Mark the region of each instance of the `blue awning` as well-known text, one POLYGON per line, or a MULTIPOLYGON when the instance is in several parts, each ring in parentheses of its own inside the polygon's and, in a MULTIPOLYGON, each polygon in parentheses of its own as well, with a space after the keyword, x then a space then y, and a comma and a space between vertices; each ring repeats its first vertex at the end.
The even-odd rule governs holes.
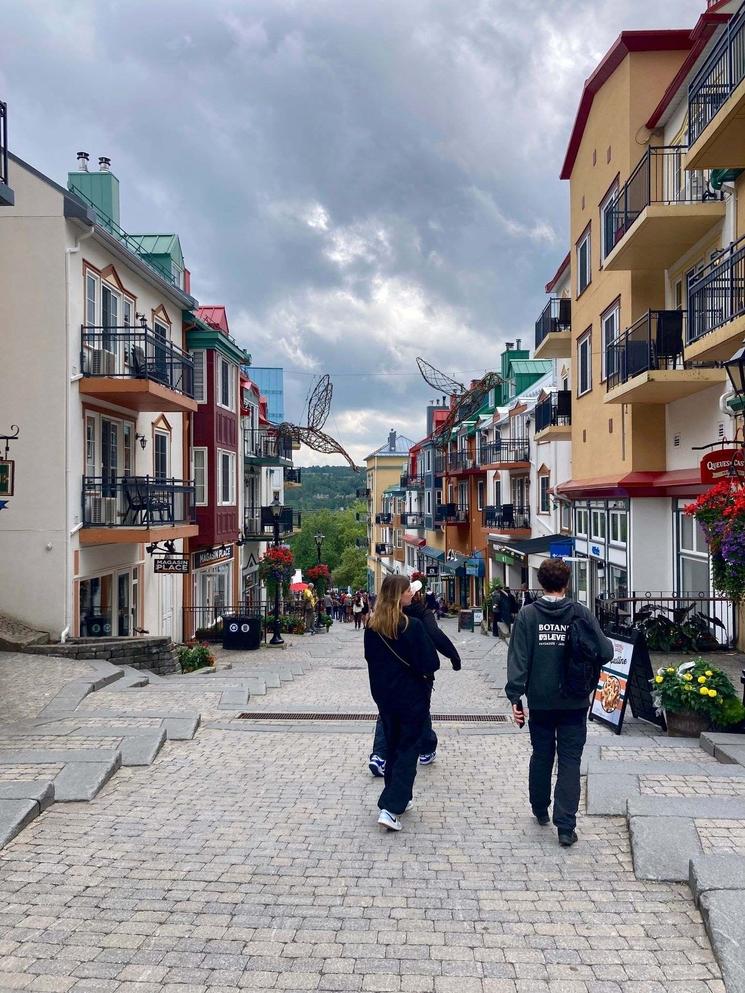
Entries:
POLYGON ((443 550, 439 550, 425 544, 421 549, 421 553, 426 557, 438 561, 444 559, 445 554, 443 550))

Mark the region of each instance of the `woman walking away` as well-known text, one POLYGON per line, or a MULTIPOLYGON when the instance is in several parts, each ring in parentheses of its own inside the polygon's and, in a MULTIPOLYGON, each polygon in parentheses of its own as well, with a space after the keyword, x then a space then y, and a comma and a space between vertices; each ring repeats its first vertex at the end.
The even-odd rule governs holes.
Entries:
POLYGON ((361 618, 363 627, 367 627, 368 622, 370 614, 370 609, 367 594, 362 594, 362 605, 361 618))
POLYGON ((398 831, 403 827, 399 816, 411 807, 413 782, 416 776, 419 746, 428 719, 433 675, 439 667, 439 659, 420 619, 406 617, 402 609, 410 604, 412 596, 408 577, 393 574, 384 579, 374 612, 364 632, 364 646, 372 695, 384 727, 388 751, 384 777, 385 785, 378 801, 380 811, 378 823, 387 830, 398 831))
POLYGON ((363 603, 362 598, 358 593, 354 599, 352 609, 354 620, 354 624, 355 630, 360 629, 362 623, 363 603))

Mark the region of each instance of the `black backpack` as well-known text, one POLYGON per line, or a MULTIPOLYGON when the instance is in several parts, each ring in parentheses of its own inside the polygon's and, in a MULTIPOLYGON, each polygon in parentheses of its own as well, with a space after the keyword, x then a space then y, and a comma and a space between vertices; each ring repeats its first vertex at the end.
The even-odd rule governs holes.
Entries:
POLYGON ((588 618, 576 608, 567 630, 561 678, 561 695, 568 698, 588 697, 597 687, 602 663, 595 629, 588 618))

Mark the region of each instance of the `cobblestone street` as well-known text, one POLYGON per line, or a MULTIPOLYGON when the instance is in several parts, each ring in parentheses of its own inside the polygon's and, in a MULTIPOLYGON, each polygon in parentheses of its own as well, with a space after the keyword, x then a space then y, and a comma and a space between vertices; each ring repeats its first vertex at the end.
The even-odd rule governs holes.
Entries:
MULTIPOLYGON (((108 993, 211 993, 249 989, 461 993, 717 993, 725 988, 688 885, 639 880, 634 876, 625 817, 579 815, 580 844, 561 850, 553 829, 538 827, 525 800, 529 734, 500 723, 440 723, 438 761, 417 774, 414 806, 400 834, 382 834, 376 824, 379 783, 366 770, 373 723, 238 720, 238 711, 214 711, 213 677, 192 676, 160 681, 155 688, 204 685, 203 724, 192 741, 170 741, 149 768, 122 767, 90 803, 55 803, 0 852, 0 989, 108 993)), ((304 675, 249 702, 248 712, 373 713, 359 633, 337 623, 328 635, 292 639, 280 660, 312 660, 304 675)), ((459 634, 446 622, 463 655, 463 671, 455 675, 446 662, 438 678, 433 713, 504 714, 505 646, 479 634, 459 634)), ((233 662, 236 675, 267 663, 268 650, 233 662)), ((109 687, 87 697, 85 710, 110 706, 116 694, 109 687)), ((697 828, 712 846, 728 825, 701 821, 697 828)), ((643 790, 670 792, 663 776, 649 776, 643 790)), ((608 732, 591 725, 589 742, 614 744, 608 732)), ((646 730, 630 719, 623 739, 646 730)), ((613 758, 636 752, 614 747, 613 758)), ((723 789, 739 792, 738 784, 724 781, 723 789)))

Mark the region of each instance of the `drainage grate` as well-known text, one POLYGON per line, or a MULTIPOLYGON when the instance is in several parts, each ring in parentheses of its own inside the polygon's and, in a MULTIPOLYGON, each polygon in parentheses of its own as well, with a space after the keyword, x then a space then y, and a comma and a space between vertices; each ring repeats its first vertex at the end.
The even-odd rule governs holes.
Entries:
MULTIPOLYGON (((245 712, 238 715, 240 719, 259 721, 330 721, 369 722, 377 720, 377 714, 361 713, 328 713, 296 712, 276 713, 275 712, 245 712)), ((485 723, 507 723, 507 716, 503 714, 432 714, 432 720, 442 722, 485 723)))

